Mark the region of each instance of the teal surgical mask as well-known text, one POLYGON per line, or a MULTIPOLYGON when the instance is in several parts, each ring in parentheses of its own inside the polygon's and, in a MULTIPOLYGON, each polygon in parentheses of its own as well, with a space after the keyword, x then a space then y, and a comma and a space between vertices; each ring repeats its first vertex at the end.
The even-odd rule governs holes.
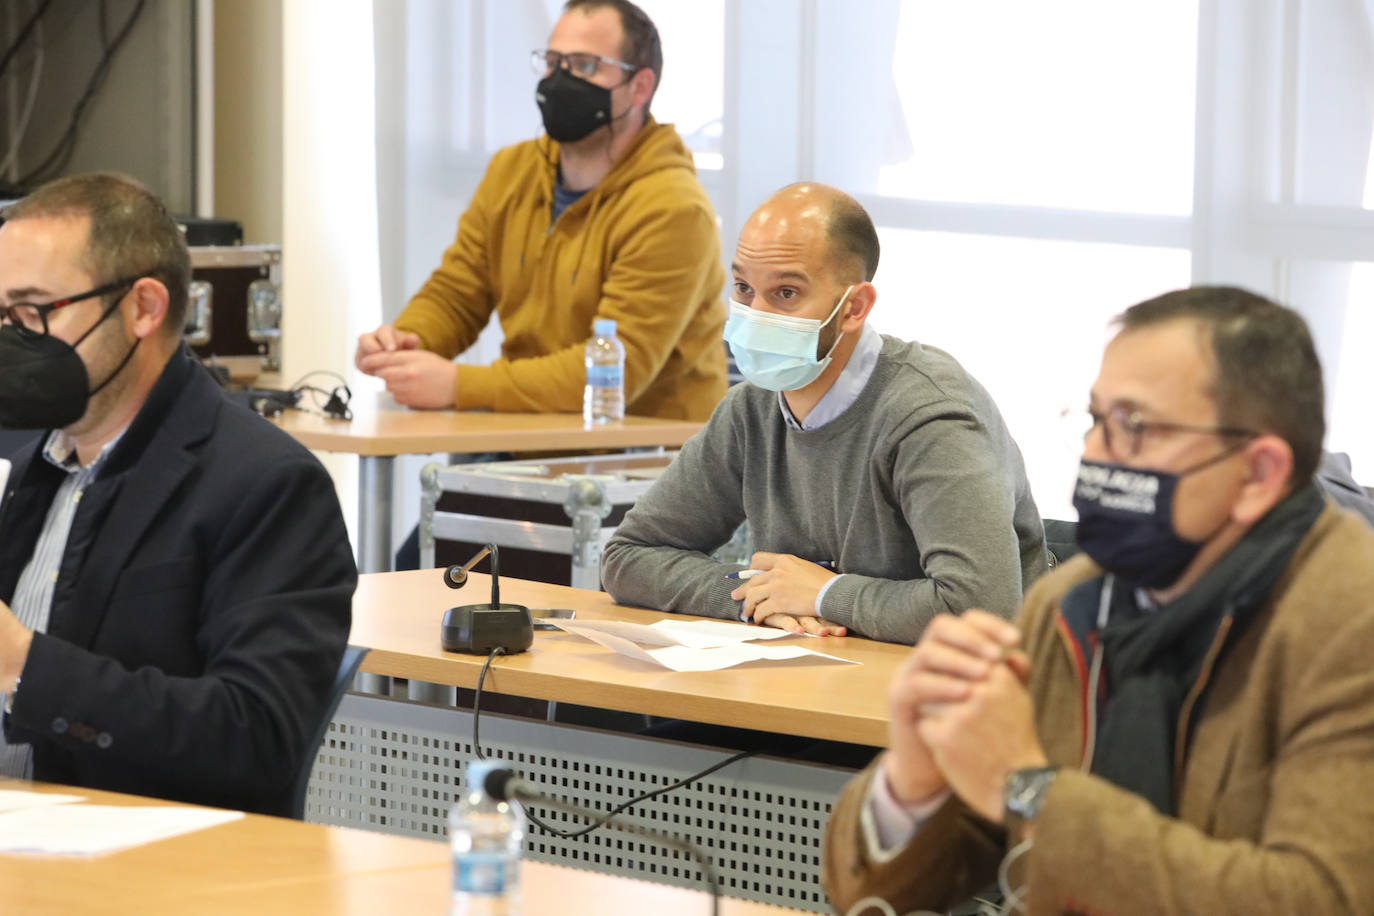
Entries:
POLYGON ((823 358, 817 358, 820 330, 834 319, 853 288, 851 284, 825 320, 800 318, 757 310, 737 301, 731 301, 724 337, 743 377, 758 387, 774 391, 789 391, 803 388, 817 379, 831 362, 831 355, 844 333, 839 334, 823 358))

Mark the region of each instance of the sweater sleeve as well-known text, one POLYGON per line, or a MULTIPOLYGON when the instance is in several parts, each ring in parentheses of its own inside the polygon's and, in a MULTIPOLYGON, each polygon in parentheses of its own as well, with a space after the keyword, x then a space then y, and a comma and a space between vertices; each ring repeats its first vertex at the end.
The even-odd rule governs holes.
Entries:
POLYGON ((470 347, 487 324, 495 306, 488 266, 489 210, 494 191, 491 185, 495 160, 476 191, 470 204, 460 218, 455 240, 444 253, 440 264, 417 292, 394 322, 396 328, 417 333, 423 348, 452 359, 470 347))
MULTIPOLYGON (((718 252, 717 231, 712 213, 700 206, 640 206, 630 208, 637 215, 631 224, 616 227, 611 266, 602 286, 596 316, 615 320, 626 354, 624 382, 626 403, 631 405, 660 373, 702 301, 720 292, 703 288, 712 279, 718 252)), ((460 409, 488 408, 500 411, 541 411, 572 412, 580 409, 585 381, 584 354, 587 337, 548 354, 518 359, 499 359, 486 366, 459 365, 457 381, 457 404, 460 409)))
POLYGON ((822 605, 823 616, 872 639, 912 644, 936 614, 981 608, 1011 619, 1022 599, 1020 549, 1013 522, 1015 495, 1000 446, 968 409, 946 402, 927 412, 929 418, 901 426, 902 439, 883 451, 892 455, 891 486, 919 552, 923 578, 894 580, 846 573, 826 592, 822 605))
POLYGON ((742 443, 732 427, 730 405, 739 399, 732 392, 714 413, 702 431, 695 435, 652 487, 632 507, 604 549, 602 561, 602 586, 619 603, 737 620, 741 604, 728 596, 737 583, 724 577, 742 567, 721 564, 708 555, 727 541, 745 519, 742 491, 742 443))

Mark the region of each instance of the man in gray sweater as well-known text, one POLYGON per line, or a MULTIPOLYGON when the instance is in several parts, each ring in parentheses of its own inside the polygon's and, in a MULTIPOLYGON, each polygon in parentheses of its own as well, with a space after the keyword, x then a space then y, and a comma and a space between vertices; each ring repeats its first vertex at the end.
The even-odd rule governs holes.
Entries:
POLYGON ((848 195, 822 184, 785 187, 757 209, 741 232, 734 259, 731 310, 724 335, 747 382, 732 388, 706 425, 625 518, 603 553, 604 588, 622 603, 760 623, 820 635, 856 634, 884 641, 913 643, 936 614, 978 607, 1009 617, 1018 609, 1024 588, 1048 567, 1043 528, 1027 483, 1022 458, 989 394, 953 358, 937 349, 880 335, 865 323, 876 301, 877 234, 866 211, 848 195), (709 556, 747 519, 756 549, 748 571, 718 563, 709 556))

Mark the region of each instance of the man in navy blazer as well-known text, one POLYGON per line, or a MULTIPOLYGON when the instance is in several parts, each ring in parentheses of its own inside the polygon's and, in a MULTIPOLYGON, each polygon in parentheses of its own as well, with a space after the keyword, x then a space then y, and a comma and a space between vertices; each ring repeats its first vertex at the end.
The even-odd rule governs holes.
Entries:
POLYGON ((51 182, 4 212, 0 249, 0 427, 48 430, 17 453, 0 508, 0 687, 5 707, 0 773, 267 813, 286 813, 293 781, 328 698, 348 636, 356 571, 332 481, 310 453, 263 419, 229 402, 180 341, 190 270, 184 238, 156 196, 130 178, 97 173, 51 182))

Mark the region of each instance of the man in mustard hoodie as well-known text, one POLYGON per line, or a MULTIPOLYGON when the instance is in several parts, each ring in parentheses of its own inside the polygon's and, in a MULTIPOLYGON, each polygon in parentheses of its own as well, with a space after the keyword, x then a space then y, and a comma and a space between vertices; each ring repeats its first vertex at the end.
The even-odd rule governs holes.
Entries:
POLYGON ((580 410, 584 379, 583 351, 595 318, 613 318, 626 351, 625 394, 628 414, 705 420, 725 392, 723 275, 714 212, 674 127, 656 123, 647 111, 662 71, 660 36, 643 10, 624 0, 568 0, 545 50, 534 53, 542 77, 535 94, 548 135, 503 149, 494 156, 441 263, 395 321, 360 337, 354 359, 359 369, 382 378, 397 401, 410 407, 572 412, 580 410), (501 358, 487 366, 455 365, 451 359, 472 345, 495 309, 504 333, 501 358))

